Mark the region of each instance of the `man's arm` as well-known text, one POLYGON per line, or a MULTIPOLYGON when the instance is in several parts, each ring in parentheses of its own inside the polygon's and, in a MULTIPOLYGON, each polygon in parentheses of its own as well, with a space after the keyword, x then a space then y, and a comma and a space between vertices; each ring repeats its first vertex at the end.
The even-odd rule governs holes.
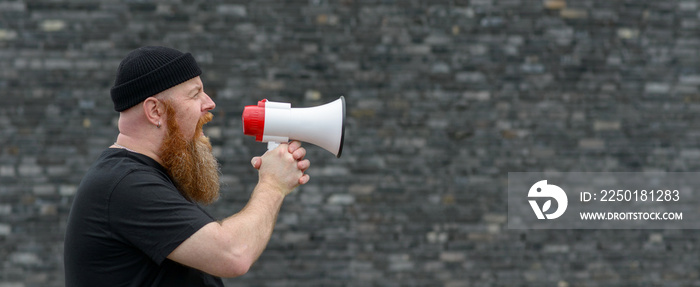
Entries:
POLYGON ((295 141, 288 145, 282 144, 277 148, 264 154, 261 159, 254 158, 252 163, 254 167, 259 169, 259 181, 253 192, 249 201, 241 211, 219 222, 212 222, 203 227, 178 246, 168 257, 169 259, 219 277, 235 277, 245 274, 252 264, 256 261, 267 245, 273 231, 279 211, 285 196, 301 184, 308 182, 309 177, 303 173, 309 166, 309 160, 303 160, 306 151, 300 147, 300 143, 295 141))

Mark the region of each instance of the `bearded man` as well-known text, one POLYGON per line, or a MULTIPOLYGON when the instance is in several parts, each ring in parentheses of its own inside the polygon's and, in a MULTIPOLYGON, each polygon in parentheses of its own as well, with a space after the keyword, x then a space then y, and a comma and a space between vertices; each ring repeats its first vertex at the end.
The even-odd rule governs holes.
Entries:
POLYGON ((284 197, 298 186, 307 183, 310 177, 304 173, 310 164, 304 157, 306 152, 297 141, 281 145, 259 157, 254 157, 251 162, 258 171, 258 182, 249 201, 241 211, 221 221, 217 221, 198 205, 210 204, 219 198, 219 169, 209 141, 202 131, 202 126, 211 120, 215 104, 205 92, 200 76, 201 71, 192 55, 164 47, 142 47, 129 53, 119 66, 111 97, 116 111, 120 112, 116 142, 104 151, 90 168, 80 184, 69 215, 64 250, 66 286, 223 286, 221 277, 233 277, 245 274, 263 251, 269 240, 284 197))

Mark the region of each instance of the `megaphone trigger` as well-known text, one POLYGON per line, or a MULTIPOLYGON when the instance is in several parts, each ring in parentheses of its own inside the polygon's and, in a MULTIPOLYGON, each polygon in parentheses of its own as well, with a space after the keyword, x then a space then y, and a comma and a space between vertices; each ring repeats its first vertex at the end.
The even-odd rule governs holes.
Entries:
POLYGON ((342 149, 344 140, 345 120, 345 101, 342 95, 338 100, 321 106, 306 108, 292 108, 290 103, 273 102, 265 100, 259 101, 258 105, 245 107, 242 115, 244 134, 254 136, 258 142, 268 142, 268 149, 274 149, 281 142, 287 142, 292 139, 311 143, 327 150, 338 157, 342 154, 342 149))
POLYGON ((272 150, 278 147, 281 144, 278 142, 277 142, 272 141, 268 142, 267 148, 268 150, 272 150))

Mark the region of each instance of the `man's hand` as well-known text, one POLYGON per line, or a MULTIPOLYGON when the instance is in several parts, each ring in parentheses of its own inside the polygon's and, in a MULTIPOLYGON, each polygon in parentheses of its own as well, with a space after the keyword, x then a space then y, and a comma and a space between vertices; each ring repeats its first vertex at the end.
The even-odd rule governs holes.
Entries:
POLYGON ((252 158, 251 163, 253 167, 259 170, 259 182, 267 185, 271 185, 277 188, 286 195, 299 185, 305 184, 310 180, 310 176, 304 172, 309 168, 310 164, 309 160, 304 159, 306 152, 299 141, 293 141, 290 143, 282 143, 276 148, 267 152, 261 157, 256 157, 252 158))

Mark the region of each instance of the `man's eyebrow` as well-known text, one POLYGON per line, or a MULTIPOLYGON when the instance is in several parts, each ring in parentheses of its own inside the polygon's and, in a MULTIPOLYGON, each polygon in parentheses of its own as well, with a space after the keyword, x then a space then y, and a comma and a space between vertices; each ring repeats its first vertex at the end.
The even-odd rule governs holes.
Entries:
POLYGON ((188 93, 191 94, 194 92, 197 92, 201 90, 203 88, 199 85, 197 84, 195 85, 191 88, 190 88, 188 93))

